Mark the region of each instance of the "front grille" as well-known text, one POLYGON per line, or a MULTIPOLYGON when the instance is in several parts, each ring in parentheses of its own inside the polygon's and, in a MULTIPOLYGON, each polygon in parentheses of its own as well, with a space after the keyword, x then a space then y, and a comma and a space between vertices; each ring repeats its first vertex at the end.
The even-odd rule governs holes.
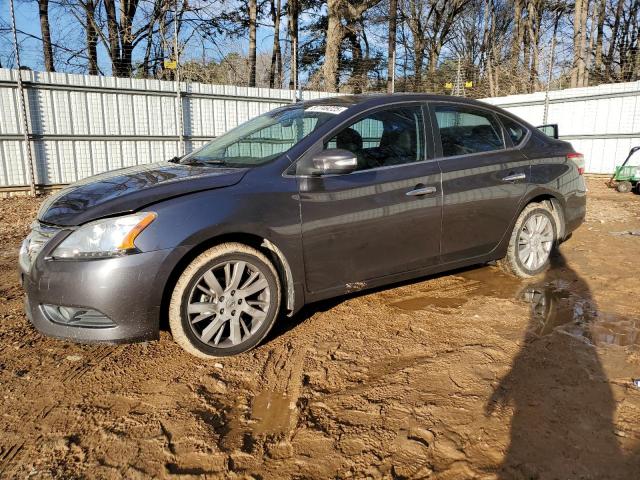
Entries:
POLYGON ((44 247, 61 229, 56 227, 45 225, 35 220, 31 225, 31 231, 27 237, 23 242, 20 252, 20 262, 26 271, 44 247))

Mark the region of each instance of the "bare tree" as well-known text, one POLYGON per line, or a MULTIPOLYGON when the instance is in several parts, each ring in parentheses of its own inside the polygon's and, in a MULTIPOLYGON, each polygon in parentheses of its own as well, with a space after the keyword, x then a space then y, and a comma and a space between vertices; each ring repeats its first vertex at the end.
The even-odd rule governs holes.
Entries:
POLYGON ((44 59, 44 63, 46 71, 51 72, 55 72, 53 53, 50 29, 49 16, 49 0, 38 0, 38 7, 42 38, 42 44, 44 59))
POLYGON ((86 43, 88 62, 88 71, 89 75, 98 75, 98 58, 97 51, 98 33, 95 20, 96 0, 87 0, 83 3, 85 11, 85 21, 86 43))
POLYGON ((249 87, 256 87, 256 62, 257 46, 256 42, 257 26, 257 0, 249 0, 249 67, 250 71, 249 76, 249 87))
POLYGON ((398 8, 398 0, 390 0, 389 5, 389 18, 388 27, 389 31, 388 36, 388 64, 387 93, 393 93, 394 87, 395 68, 396 56, 396 36, 397 30, 398 8))
POLYGON ((282 88, 282 63, 280 41, 280 23, 282 7, 281 6, 281 0, 271 0, 271 14, 274 25, 273 45, 271 63, 269 82, 270 88, 282 88))
POLYGON ((573 22, 573 48, 574 58, 571 76, 571 87, 585 86, 586 62, 587 32, 587 20, 589 8, 589 0, 576 0, 575 4, 573 22))
POLYGON ((288 21, 288 32, 291 44, 290 79, 289 85, 291 89, 298 89, 298 49, 299 33, 298 29, 300 8, 299 0, 289 0, 287 5, 288 21))

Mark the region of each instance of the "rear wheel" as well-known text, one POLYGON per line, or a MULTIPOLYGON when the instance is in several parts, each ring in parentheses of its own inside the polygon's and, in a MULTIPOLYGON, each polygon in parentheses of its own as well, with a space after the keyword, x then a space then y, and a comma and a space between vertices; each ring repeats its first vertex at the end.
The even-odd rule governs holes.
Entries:
POLYGON ((556 244, 558 228, 557 218, 552 212, 548 202, 542 203, 532 203, 526 206, 518 218, 511 235, 506 257, 498 262, 502 269, 522 278, 528 278, 539 274, 548 267, 550 256, 556 244))
POLYGON ((627 193, 631 191, 632 190, 632 186, 631 182, 627 181, 620 181, 622 182, 618 182, 616 186, 616 190, 621 193, 627 193))
POLYGON ((176 342, 189 353, 204 358, 234 355, 247 351, 259 344, 274 324, 280 305, 280 286, 277 272, 269 260, 260 251, 239 243, 226 243, 207 250, 191 262, 179 278, 172 295, 169 310, 169 321, 172 334, 176 342))

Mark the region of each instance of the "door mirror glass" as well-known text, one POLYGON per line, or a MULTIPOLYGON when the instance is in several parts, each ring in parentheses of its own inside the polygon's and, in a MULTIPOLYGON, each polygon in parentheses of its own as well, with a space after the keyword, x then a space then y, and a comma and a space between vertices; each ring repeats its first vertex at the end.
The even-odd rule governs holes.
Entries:
POLYGON ((556 124, 548 124, 540 126, 536 128, 546 135, 552 138, 557 139, 559 138, 558 133, 558 125, 556 124))
POLYGON ((356 155, 349 151, 342 149, 327 149, 313 156, 312 161, 314 169, 313 174, 318 175, 341 174, 345 174, 350 173, 357 169, 358 165, 356 155))

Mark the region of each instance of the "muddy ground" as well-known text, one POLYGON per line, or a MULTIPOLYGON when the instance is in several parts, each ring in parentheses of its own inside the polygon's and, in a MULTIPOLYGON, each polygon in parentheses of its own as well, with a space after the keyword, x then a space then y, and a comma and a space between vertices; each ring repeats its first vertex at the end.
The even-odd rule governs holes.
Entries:
POLYGON ((554 257, 554 268, 535 281, 519 282, 488 266, 463 270, 307 308, 293 320, 283 319, 263 345, 250 353, 217 362, 201 361, 182 352, 164 331, 159 342, 121 346, 103 345, 83 346, 41 337, 23 315, 16 256, 38 202, 27 198, 0 200, 0 433, 0 478, 187 478, 192 477, 269 478, 606 479, 640 479, 640 391, 630 381, 640 376, 640 237, 628 233, 640 229, 640 196, 607 190, 600 180, 590 180, 588 220, 554 257))

